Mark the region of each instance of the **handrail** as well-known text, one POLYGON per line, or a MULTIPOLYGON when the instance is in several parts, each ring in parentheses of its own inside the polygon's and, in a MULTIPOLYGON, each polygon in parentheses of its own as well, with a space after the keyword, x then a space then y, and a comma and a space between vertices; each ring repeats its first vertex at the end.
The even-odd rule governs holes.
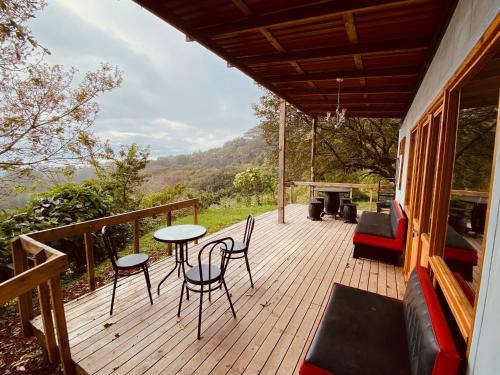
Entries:
POLYGON ((473 321, 473 308, 462 289, 455 278, 442 257, 435 255, 430 257, 429 262, 432 271, 434 275, 434 280, 438 283, 452 313, 456 321, 458 327, 465 341, 468 342, 472 331, 473 321))
POLYGON ((0 284, 0 304, 3 304, 17 297, 22 330, 25 336, 32 335, 30 320, 33 312, 32 305, 32 289, 37 288, 41 315, 44 327, 44 336, 42 344, 46 348, 49 361, 54 364, 61 361, 64 373, 73 375, 74 371, 70 349, 60 281, 60 277, 68 268, 68 259, 67 255, 25 235, 21 235, 12 241, 13 259, 15 276, 0 284), (28 254, 32 255, 35 263, 34 267, 28 268, 28 254))
POLYGON ((451 190, 451 195, 457 196, 468 197, 473 197, 488 198, 489 194, 489 192, 485 191, 481 191, 463 190, 451 190))
MULTIPOLYGON (((197 223, 198 199, 194 198, 143 209, 86 221, 29 233, 28 236, 37 241, 45 243, 72 236, 84 235, 84 240, 88 281, 90 290, 95 290, 96 285, 95 280, 93 249, 93 241, 92 232, 99 230, 104 226, 114 226, 130 222, 133 222, 134 246, 134 252, 139 252, 139 240, 140 236, 139 227, 139 220, 147 217, 151 217, 163 214, 167 214, 167 225, 171 225, 171 213, 176 210, 193 207, 194 223, 197 223)), ((168 245, 168 253, 171 254, 171 245, 168 245)))
POLYGON ((293 188, 296 186, 308 186, 310 190, 310 198, 312 198, 314 194, 314 189, 318 187, 329 188, 346 188, 350 189, 350 196, 352 199, 352 189, 361 189, 369 191, 369 209, 371 212, 373 199, 373 194, 374 190, 383 189, 393 189, 395 184, 382 184, 380 185, 377 183, 370 184, 354 183, 322 182, 318 181, 289 181, 284 184, 290 188, 290 200, 292 204, 294 200, 293 195, 293 188))
POLYGON ((73 374, 75 370, 72 362, 60 280, 61 274, 65 273, 68 268, 68 259, 67 255, 43 243, 53 241, 70 236, 83 235, 85 240, 85 248, 87 263, 87 271, 90 289, 95 290, 95 280, 93 255, 92 232, 98 230, 104 226, 113 226, 133 221, 134 227, 134 251, 139 252, 139 220, 148 217, 166 214, 167 225, 171 225, 173 211, 193 207, 193 218, 195 225, 198 220, 198 199, 190 199, 181 201, 96 219, 35 232, 18 236, 12 240, 12 248, 15 276, 0 284, 0 305, 17 297, 22 329, 25 336, 30 336, 33 332, 30 321, 33 313, 32 302, 32 290, 37 287, 41 314, 44 330, 40 340, 47 351, 49 362, 55 364, 61 362, 65 374, 73 374), (33 258, 35 265, 30 268, 28 264, 28 254, 33 258))

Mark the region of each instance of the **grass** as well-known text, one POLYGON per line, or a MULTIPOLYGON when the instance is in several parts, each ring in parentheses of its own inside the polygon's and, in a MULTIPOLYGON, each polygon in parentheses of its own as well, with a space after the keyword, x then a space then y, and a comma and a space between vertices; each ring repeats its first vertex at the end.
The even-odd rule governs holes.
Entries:
MULTIPOLYGON (((199 212, 198 217, 198 223, 207 228, 207 234, 213 233, 238 222, 245 220, 250 213, 256 216, 266 212, 272 211, 277 209, 277 205, 263 205, 259 206, 252 206, 248 207, 244 206, 231 208, 209 209, 199 212)), ((166 245, 153 239, 153 232, 164 225, 159 225, 158 228, 153 229, 143 234, 140 239, 140 251, 149 254, 156 261, 161 259, 167 256, 166 245)), ((110 271, 111 263, 107 260, 95 265, 95 277, 98 278, 105 276, 110 271)), ((67 275, 63 280, 63 287, 66 291, 81 280, 86 280, 86 273, 75 278, 73 275, 67 275)), ((193 216, 189 215, 180 218, 174 219, 172 224, 193 224, 193 216)), ((133 252, 133 244, 131 243, 119 252, 119 256, 124 256, 133 252)))

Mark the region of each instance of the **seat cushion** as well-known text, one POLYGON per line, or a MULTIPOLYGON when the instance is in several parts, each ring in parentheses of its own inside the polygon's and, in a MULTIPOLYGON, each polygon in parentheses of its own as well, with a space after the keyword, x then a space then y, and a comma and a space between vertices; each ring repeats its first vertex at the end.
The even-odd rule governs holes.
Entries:
POLYGON ((142 253, 137 253, 139 254, 133 254, 127 255, 118 259, 116 262, 117 267, 120 268, 126 269, 127 268, 134 268, 142 265, 148 261, 150 257, 146 254, 142 253))
POLYGON ((406 337, 402 302, 398 300, 338 284, 334 284, 328 303, 317 331, 299 371, 300 375, 325 374, 345 375, 382 374, 410 374, 410 367, 406 337))
POLYGON ((239 241, 235 241, 234 244, 233 249, 231 250, 229 250, 230 245, 230 241, 227 242, 228 249, 223 245, 220 246, 221 250, 226 250, 231 252, 234 253, 242 252, 246 250, 246 246, 244 242, 239 241))
POLYGON ((425 268, 417 266, 410 276, 403 301, 405 321, 412 375, 453 375, 457 373, 460 362, 460 358, 457 351, 450 331, 440 304, 434 289, 425 268))
POLYGON ((193 267, 186 271, 186 278, 188 282, 199 285, 212 283, 218 281, 220 278, 221 272, 219 267, 212 265, 210 266, 202 263, 201 268, 202 272, 201 273, 201 280, 200 277, 200 267, 198 266, 193 267))
POLYGON ((378 213, 366 211, 363 211, 361 217, 357 226, 356 225, 355 233, 369 234, 376 236, 390 238, 394 238, 391 228, 390 217, 388 214, 378 213))
POLYGON ((444 253, 444 258, 449 259, 466 262, 471 264, 476 265, 478 260, 477 252, 471 244, 467 241, 452 227, 449 224, 447 228, 446 243, 444 253))

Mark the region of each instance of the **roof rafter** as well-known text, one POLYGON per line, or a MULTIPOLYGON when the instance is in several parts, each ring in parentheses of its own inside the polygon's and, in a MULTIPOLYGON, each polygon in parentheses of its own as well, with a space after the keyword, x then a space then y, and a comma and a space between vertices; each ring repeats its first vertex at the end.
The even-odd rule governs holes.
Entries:
POLYGON ((408 67, 406 68, 397 68, 375 69, 354 70, 348 71, 340 71, 321 73, 297 74, 285 76, 278 76, 266 77, 267 80, 273 83, 295 82, 308 81, 334 80, 337 78, 355 78, 386 77, 409 76, 417 76, 420 70, 416 67, 408 67))
MULTIPOLYGON (((411 94, 413 91, 413 86, 369 86, 365 87, 350 87, 342 88, 340 93, 341 97, 347 94, 363 94, 367 93, 384 94, 411 94)), ((338 90, 337 88, 325 89, 291 89, 281 88, 286 92, 291 95, 311 96, 324 95, 337 95, 338 90)))
POLYGON ((261 15, 249 16, 242 19, 226 23, 207 26, 199 29, 205 35, 210 37, 219 36, 228 36, 244 32, 277 26, 309 22, 311 21, 351 12, 380 8, 384 6, 390 6, 395 4, 416 2, 407 0, 372 0, 370 1, 362 0, 340 1, 334 0, 330 1, 291 9, 261 15))
POLYGON ((275 53, 264 55, 240 57, 237 60, 246 65, 254 65, 304 60, 351 56, 354 55, 361 55, 389 53, 407 52, 417 50, 424 50, 429 48, 429 41, 424 38, 419 38, 415 39, 409 39, 390 41, 386 41, 375 43, 366 43, 352 44, 327 48, 320 48, 298 51, 282 53, 275 53))

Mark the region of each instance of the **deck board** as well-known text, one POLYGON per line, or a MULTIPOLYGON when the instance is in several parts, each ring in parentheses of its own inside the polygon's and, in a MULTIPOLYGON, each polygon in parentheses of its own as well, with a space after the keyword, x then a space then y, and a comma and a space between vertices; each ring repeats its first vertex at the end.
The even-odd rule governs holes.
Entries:
MULTIPOLYGON (((368 260, 352 259, 352 234, 355 226, 329 217, 319 223, 307 220, 307 206, 290 204, 286 209, 286 225, 277 225, 277 211, 257 216, 249 255, 255 289, 251 289, 244 262, 234 260, 228 268, 226 279, 237 315, 236 320, 232 317, 225 294, 217 291, 213 293, 211 303, 206 297, 203 305, 202 340, 196 339, 199 296, 192 293, 189 301, 184 300, 180 319, 176 316, 180 293, 180 279, 173 275, 163 285, 160 296, 156 296, 156 285, 173 266, 173 260, 169 257, 150 266, 150 276, 155 293, 153 307, 149 304, 143 276, 139 275, 123 279, 119 284, 113 317, 108 316, 112 285, 106 285, 65 305, 72 356, 78 371, 83 374, 246 374, 285 374, 296 373, 302 357, 307 349, 328 299, 333 281, 401 299, 405 290, 400 268, 368 260)), ((225 236, 241 237, 245 225, 241 222, 209 236, 189 250, 193 263, 198 249, 209 240, 225 236)), ((35 317, 34 324, 40 329, 40 319, 35 317)))

